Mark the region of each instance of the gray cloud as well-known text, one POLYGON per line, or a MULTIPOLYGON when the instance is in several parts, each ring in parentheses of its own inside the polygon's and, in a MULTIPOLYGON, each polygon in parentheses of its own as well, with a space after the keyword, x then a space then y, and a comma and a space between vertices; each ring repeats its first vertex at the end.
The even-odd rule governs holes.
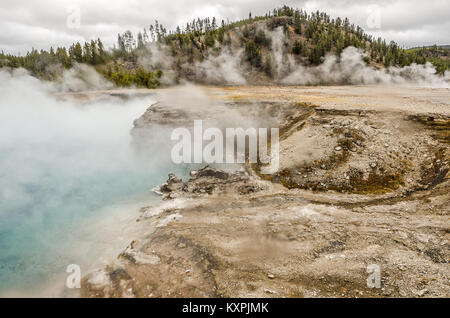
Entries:
POLYGON ((173 28, 177 25, 183 26, 194 18, 199 17, 214 16, 220 20, 234 20, 246 17, 250 11, 255 15, 260 15, 283 4, 305 9, 309 12, 319 10, 327 12, 333 17, 348 17, 351 22, 361 26, 370 34, 383 37, 388 41, 393 40, 406 47, 435 44, 450 44, 450 7, 447 0, 377 0, 350 1, 346 0, 302 0, 294 1, 288 0, 281 2, 270 0, 222 0, 218 1, 198 0, 174 0, 162 2, 157 0, 138 1, 120 0, 113 1, 101 0, 74 0, 68 1, 46 0, 37 1, 13 0, 1 0, 0 8, 0 49, 7 52, 23 54, 32 47, 47 49, 51 46, 69 45, 75 41, 85 41, 101 37, 107 46, 112 46, 115 42, 117 34, 129 29, 134 32, 147 28, 156 18, 168 28, 173 28), (66 23, 72 7, 80 7, 80 28, 68 28, 66 23), (368 19, 379 13, 379 26, 368 23, 368 19))

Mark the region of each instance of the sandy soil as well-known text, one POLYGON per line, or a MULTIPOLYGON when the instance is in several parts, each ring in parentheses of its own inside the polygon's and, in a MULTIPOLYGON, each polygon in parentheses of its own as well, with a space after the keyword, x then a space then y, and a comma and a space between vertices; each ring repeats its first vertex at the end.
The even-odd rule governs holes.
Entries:
MULTIPOLYGON (((108 266, 86 276, 82 284, 82 296, 93 297, 426 297, 450 297, 449 238, 449 195, 450 89, 351 86, 341 87, 205 87, 201 89, 211 106, 200 111, 204 117, 219 122, 227 122, 229 113, 234 120, 237 112, 246 118, 264 118, 264 124, 280 126, 280 169, 272 175, 261 175, 259 165, 245 165, 242 171, 224 172, 208 167, 191 173, 191 178, 184 182, 174 175, 159 189, 165 200, 162 206, 143 207, 139 222, 149 223, 149 234, 136 239, 108 266), (380 268, 380 285, 372 287, 370 268, 380 268), (228 107, 229 112, 217 112, 217 107, 228 107)), ((179 99, 172 98, 178 94, 177 89, 170 89, 171 98, 162 98, 164 102, 148 110, 135 124, 133 134, 138 141, 147 138, 145 132, 148 127, 163 120, 164 125, 177 125, 180 121, 199 116, 199 108, 191 107, 183 90, 179 99)), ((165 90, 152 91, 164 97, 165 90)))

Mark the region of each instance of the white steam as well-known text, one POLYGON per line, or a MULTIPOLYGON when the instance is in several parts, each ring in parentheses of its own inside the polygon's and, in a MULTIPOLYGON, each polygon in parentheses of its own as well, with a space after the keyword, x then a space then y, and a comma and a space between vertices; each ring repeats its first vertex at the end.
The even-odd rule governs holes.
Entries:
POLYGON ((175 83, 175 72, 173 71, 174 59, 170 52, 170 48, 166 45, 154 42, 146 43, 145 50, 138 52, 137 60, 137 64, 141 67, 148 71, 154 71, 158 69, 163 70, 163 75, 161 79, 161 83, 165 85, 171 85, 175 83))
POLYGON ((206 81, 212 84, 230 84, 243 85, 247 83, 246 80, 240 71, 240 67, 242 50, 239 51, 233 54, 232 50, 224 50, 217 56, 210 55, 202 62, 196 64, 197 78, 202 79, 202 81, 206 81))
MULTIPOLYGON (((269 32, 272 44, 272 50, 273 58, 275 66, 275 72, 274 76, 277 78, 282 78, 291 72, 291 68, 295 63, 292 54, 284 54, 283 48, 285 45, 285 36, 282 27, 278 27, 273 32, 269 32)), ((263 31, 266 33, 268 31, 263 31)))
POLYGON ((450 75, 447 71, 444 76, 435 75, 436 71, 430 62, 423 65, 414 64, 401 68, 395 67, 376 69, 366 64, 363 52, 354 47, 347 47, 342 53, 339 58, 333 55, 328 56, 321 65, 313 67, 305 67, 301 65, 297 65, 292 73, 280 81, 284 84, 306 85, 349 84, 380 84, 403 85, 413 85, 431 87, 449 87, 450 79, 450 75))
POLYGON ((72 68, 64 72, 61 78, 56 82, 57 88, 59 91, 70 92, 76 92, 92 90, 99 90, 110 89, 114 87, 112 83, 108 81, 102 76, 92 67, 88 65, 84 64, 75 64, 72 68))

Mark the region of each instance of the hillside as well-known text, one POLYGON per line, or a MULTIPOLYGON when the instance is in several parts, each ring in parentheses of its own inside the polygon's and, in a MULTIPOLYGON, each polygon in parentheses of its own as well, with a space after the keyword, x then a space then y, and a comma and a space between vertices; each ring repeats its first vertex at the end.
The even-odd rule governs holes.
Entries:
POLYGON ((432 62, 436 69, 437 73, 443 73, 450 68, 450 45, 442 45, 440 46, 435 45, 427 47, 414 48, 406 50, 409 54, 413 54, 421 58, 432 62))
POLYGON ((189 81, 206 84, 255 84, 281 81, 298 67, 314 67, 322 64, 328 56, 338 56, 348 47, 354 47, 361 51, 356 51, 367 66, 377 69, 387 68, 391 66, 405 67, 414 64, 424 64, 428 61, 433 63, 437 73, 442 75, 450 66, 448 55, 442 55, 440 50, 427 49, 426 54, 423 49, 404 50, 393 42, 387 43, 382 38, 375 39, 364 32, 362 28, 350 23, 348 19, 333 19, 324 12, 309 13, 285 6, 261 16, 252 17, 232 23, 218 22, 215 18, 195 19, 182 28, 178 26, 175 31, 169 31, 157 22, 135 36, 129 31, 118 35, 117 45, 108 50, 99 39, 82 44, 77 42, 68 48, 62 47, 38 51, 33 49, 24 56, 12 56, 4 53, 0 54, 0 67, 13 68, 23 67, 37 77, 49 80, 58 79, 65 69, 70 69, 79 64, 87 64, 92 66, 106 78, 119 86, 132 86, 153 88, 162 85, 169 85, 189 81))

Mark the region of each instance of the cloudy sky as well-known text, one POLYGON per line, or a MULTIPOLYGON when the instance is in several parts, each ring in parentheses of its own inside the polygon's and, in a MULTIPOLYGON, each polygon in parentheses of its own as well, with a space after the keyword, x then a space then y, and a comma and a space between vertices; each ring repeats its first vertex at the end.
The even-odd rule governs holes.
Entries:
POLYGON ((69 45, 76 41, 84 41, 100 37, 107 46, 112 46, 116 40, 117 34, 129 29, 134 32, 147 28, 156 18, 168 29, 173 28, 177 25, 184 25, 195 17, 215 16, 219 21, 223 19, 231 21, 246 17, 250 11, 254 15, 263 15, 268 11, 283 4, 305 9, 309 12, 319 10, 327 12, 333 17, 348 17, 350 21, 362 27, 370 34, 383 37, 388 41, 393 40, 406 47, 437 44, 450 44, 450 0, 363 0, 359 1, 341 0, 299 0, 295 1, 255 0, 81 0, 42 0, 38 1, 22 0, 0 0, 0 51, 23 54, 32 47, 47 49, 51 46, 69 45))

